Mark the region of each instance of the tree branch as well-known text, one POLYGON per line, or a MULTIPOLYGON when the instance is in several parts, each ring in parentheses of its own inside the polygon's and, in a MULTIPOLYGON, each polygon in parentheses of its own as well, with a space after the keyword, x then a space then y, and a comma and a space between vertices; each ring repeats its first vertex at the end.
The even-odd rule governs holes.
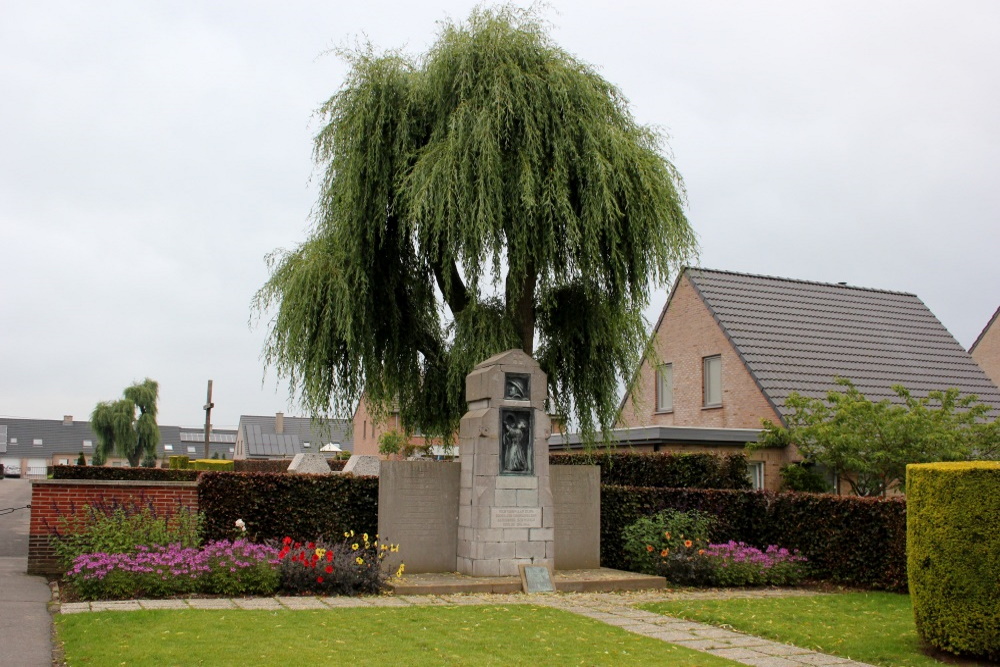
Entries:
POLYGON ((469 302, 469 294, 456 264, 453 260, 448 267, 449 273, 447 281, 445 274, 445 268, 439 259, 433 259, 430 263, 438 286, 442 293, 447 304, 454 315, 464 310, 469 302))

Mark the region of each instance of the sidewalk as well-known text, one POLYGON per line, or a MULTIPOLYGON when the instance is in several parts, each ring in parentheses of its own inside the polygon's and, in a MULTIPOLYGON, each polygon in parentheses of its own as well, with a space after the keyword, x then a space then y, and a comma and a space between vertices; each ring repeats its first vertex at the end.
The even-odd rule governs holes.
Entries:
POLYGON ((704 624, 679 619, 637 609, 633 605, 641 603, 682 599, 708 599, 724 597, 765 597, 814 594, 803 590, 767 590, 755 591, 702 591, 677 593, 662 591, 644 591, 625 594, 607 593, 563 593, 543 595, 504 594, 406 595, 364 598, 318 597, 288 597, 221 599, 142 600, 61 604, 61 613, 79 613, 103 611, 137 611, 143 609, 243 609, 271 611, 360 607, 396 607, 416 605, 491 605, 532 604, 551 607, 588 617, 631 632, 756 667, 798 667, 822 665, 841 667, 872 667, 864 663, 820 653, 704 624))

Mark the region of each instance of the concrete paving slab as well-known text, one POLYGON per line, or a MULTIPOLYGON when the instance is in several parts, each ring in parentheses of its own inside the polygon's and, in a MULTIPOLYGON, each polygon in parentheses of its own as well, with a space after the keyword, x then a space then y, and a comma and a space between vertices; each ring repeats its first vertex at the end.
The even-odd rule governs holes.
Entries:
POLYGON ((812 653, 808 649, 776 642, 770 642, 760 646, 757 650, 762 653, 777 656, 788 656, 812 653))
POLYGON ((64 614, 68 614, 90 612, 90 603, 63 603, 59 605, 59 613, 64 614))
POLYGON ((187 602, 192 609, 212 610, 227 609, 233 609, 237 607, 231 599, 191 599, 187 602))
POLYGON ((270 611, 283 609, 282 605, 274 598, 236 598, 232 600, 236 607, 246 610, 266 610, 270 611))
POLYGON ((131 600, 126 601, 99 601, 91 602, 91 611, 95 612, 108 611, 114 611, 118 612, 127 611, 139 611, 142 609, 137 601, 131 600))
POLYGON ((190 608, 186 600, 140 600, 136 602, 144 609, 188 609, 190 608))
POLYGON ((741 661, 747 659, 760 659, 770 657, 746 648, 735 647, 733 648, 724 648, 711 650, 707 652, 713 655, 733 660, 741 661))
POLYGON ((761 658, 749 658, 741 660, 742 663, 754 667, 802 667, 802 664, 782 657, 773 656, 761 658))
POLYGON ((819 653, 796 655, 790 658, 803 664, 810 665, 840 665, 850 660, 842 657, 819 653))
POLYGON ((274 599, 282 606, 291 610, 303 610, 326 609, 329 607, 318 598, 313 596, 304 597, 292 596, 281 596, 274 599))

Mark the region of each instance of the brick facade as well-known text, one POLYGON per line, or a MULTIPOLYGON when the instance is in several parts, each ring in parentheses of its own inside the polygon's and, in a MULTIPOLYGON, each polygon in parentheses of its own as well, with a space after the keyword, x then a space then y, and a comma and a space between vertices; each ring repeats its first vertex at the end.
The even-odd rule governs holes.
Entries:
POLYGON ((34 480, 32 484, 31 515, 29 529, 28 574, 59 574, 61 570, 49 540, 50 531, 57 525, 60 518, 81 513, 85 505, 100 502, 138 502, 151 505, 159 516, 173 514, 180 506, 198 512, 197 482, 118 481, 88 480, 34 480))
POLYGON ((980 335, 970 352, 971 356, 993 382, 1000 387, 1000 308, 980 335))
MULTIPOLYGON (((400 432, 404 432, 399 412, 395 411, 388 414, 383 421, 375 422, 369 410, 368 402, 363 396, 353 416, 353 455, 379 455, 379 448, 378 439, 384 433, 394 430, 400 432)), ((427 444, 427 439, 422 436, 412 435, 408 439, 413 445, 422 446, 427 444)))
MULTIPOLYGON (((654 345, 658 361, 643 363, 624 402, 619 427, 674 426, 720 428, 760 428, 762 418, 779 423, 780 419, 749 372, 733 346, 686 275, 682 275, 661 316, 654 334, 654 345), (704 408, 703 359, 718 355, 721 359, 721 406, 704 408), (656 363, 672 365, 673 381, 673 410, 657 412, 656 363)), ((798 458, 795 447, 782 449, 758 450, 749 457, 752 462, 764 462, 764 484, 767 490, 777 490, 780 484, 779 467, 798 458)), ((709 447, 664 443, 657 446, 658 451, 707 452, 724 454, 742 450, 734 447, 709 447)))

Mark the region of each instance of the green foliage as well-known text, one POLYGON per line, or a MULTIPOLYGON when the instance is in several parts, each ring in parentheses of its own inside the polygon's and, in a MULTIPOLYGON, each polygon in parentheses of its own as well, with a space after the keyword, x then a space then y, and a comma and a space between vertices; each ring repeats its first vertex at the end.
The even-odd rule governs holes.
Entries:
POLYGON ((267 473, 285 473, 293 459, 241 459, 234 461, 234 472, 267 473))
POLYGON ((400 432, 393 429, 380 435, 378 442, 378 450, 380 454, 388 456, 398 454, 405 458, 413 455, 418 452, 427 453, 430 451, 431 444, 420 445, 416 445, 410 441, 408 435, 400 432))
POLYGON ((913 465, 907 467, 906 491, 909 504, 908 547, 909 584, 917 630, 922 639, 939 649, 956 654, 1000 660, 1000 549, 1000 462, 966 462, 913 465))
POLYGON ((154 452, 147 451, 143 456, 140 466, 143 468, 155 468, 157 464, 157 460, 154 452))
POLYGON ((646 453, 621 451, 594 451, 585 453, 563 454, 549 454, 550 465, 600 465, 602 484, 625 486, 687 488, 750 489, 746 474, 746 458, 742 453, 723 456, 706 454, 646 453))
POLYGON ((200 542, 199 535, 202 515, 181 506, 168 515, 158 515, 151 503, 139 501, 122 502, 112 499, 86 505, 76 514, 60 517, 51 529, 50 539, 57 557, 67 570, 78 556, 88 553, 135 553, 137 547, 156 544, 179 544, 183 546, 197 546, 200 542))
POLYGON ((980 402, 975 395, 960 396, 958 389, 930 392, 926 397, 916 398, 902 385, 892 386, 899 400, 871 402, 848 379, 836 378, 836 382, 843 390, 829 392, 825 399, 809 398, 793 393, 786 399, 786 408, 793 410, 786 418, 787 428, 765 420, 761 441, 749 447, 783 446, 793 441, 807 461, 822 464, 849 482, 855 495, 882 495, 904 482, 906 464, 988 457, 1000 451, 1000 422, 988 419, 992 407, 980 402))
POLYGON ((85 456, 82 450, 79 454, 76 464, 78 466, 85 466, 87 465, 85 456))
POLYGON ((173 470, 189 469, 190 465, 190 460, 188 456, 176 455, 171 455, 169 458, 169 468, 173 470))
POLYGON ((696 510, 685 512, 667 509, 652 516, 642 517, 624 529, 621 535, 622 547, 630 569, 644 573, 665 576, 670 581, 678 585, 700 584, 707 578, 705 573, 697 571, 708 563, 691 557, 708 545, 710 532, 715 521, 713 516, 696 510))
POLYGON ((781 491, 824 493, 832 492, 832 487, 823 476, 811 466, 793 463, 782 466, 779 471, 781 478, 781 491))
POLYGON ((378 493, 378 479, 373 477, 355 477, 351 475, 291 475, 283 473, 244 473, 204 472, 198 482, 199 507, 206 517, 203 532, 206 539, 221 539, 231 536, 233 523, 242 517, 248 528, 246 537, 252 541, 281 540, 287 535, 296 541, 304 542, 321 537, 337 536, 354 529, 374 535, 377 531, 378 493))
POLYGON ((131 467, 138 467, 144 457, 155 457, 155 451, 160 435, 156 420, 158 393, 158 384, 147 377, 143 382, 133 384, 124 390, 122 399, 112 402, 99 402, 90 416, 91 427, 98 439, 98 443, 95 453, 100 452, 102 463, 110 454, 116 454, 128 460, 131 467))
POLYGON ((53 479, 104 480, 164 481, 196 481, 199 472, 192 470, 171 470, 155 468, 96 467, 74 466, 53 466, 53 479))
POLYGON ((647 333, 641 314, 651 291, 695 253, 696 239, 683 213, 681 179, 662 151, 662 136, 635 121, 621 92, 586 65, 556 45, 533 11, 507 7, 474 10, 466 23, 443 22, 437 42, 419 59, 367 48, 341 53, 350 67, 346 81, 318 112, 325 124, 315 139, 315 158, 324 171, 313 233, 299 248, 270 256, 271 277, 254 298, 255 310, 262 315, 274 308, 264 360, 290 381, 308 413, 351 414, 364 392, 376 420, 397 400, 405 426, 449 441, 465 409, 463 380, 475 364, 508 348, 537 352, 557 411, 574 414, 584 434, 611 428, 617 415, 618 385, 632 373, 644 353, 647 333))
POLYGON ((202 471, 214 470, 215 471, 234 471, 234 461, 215 459, 196 459, 189 462, 189 467, 195 470, 202 471))
POLYGON ((100 447, 96 448, 92 457, 91 465, 97 467, 105 465, 106 461, 106 456, 100 447))
POLYGON ((891 590, 904 590, 906 586, 906 502, 898 498, 864 498, 829 495, 726 490, 645 488, 604 485, 601 489, 601 565, 626 570, 628 565, 619 546, 623 529, 640 519, 669 508, 681 511, 700 510, 716 518, 708 538, 713 542, 740 541, 761 548, 774 544, 798 551, 807 558, 810 577, 835 583, 891 590))

